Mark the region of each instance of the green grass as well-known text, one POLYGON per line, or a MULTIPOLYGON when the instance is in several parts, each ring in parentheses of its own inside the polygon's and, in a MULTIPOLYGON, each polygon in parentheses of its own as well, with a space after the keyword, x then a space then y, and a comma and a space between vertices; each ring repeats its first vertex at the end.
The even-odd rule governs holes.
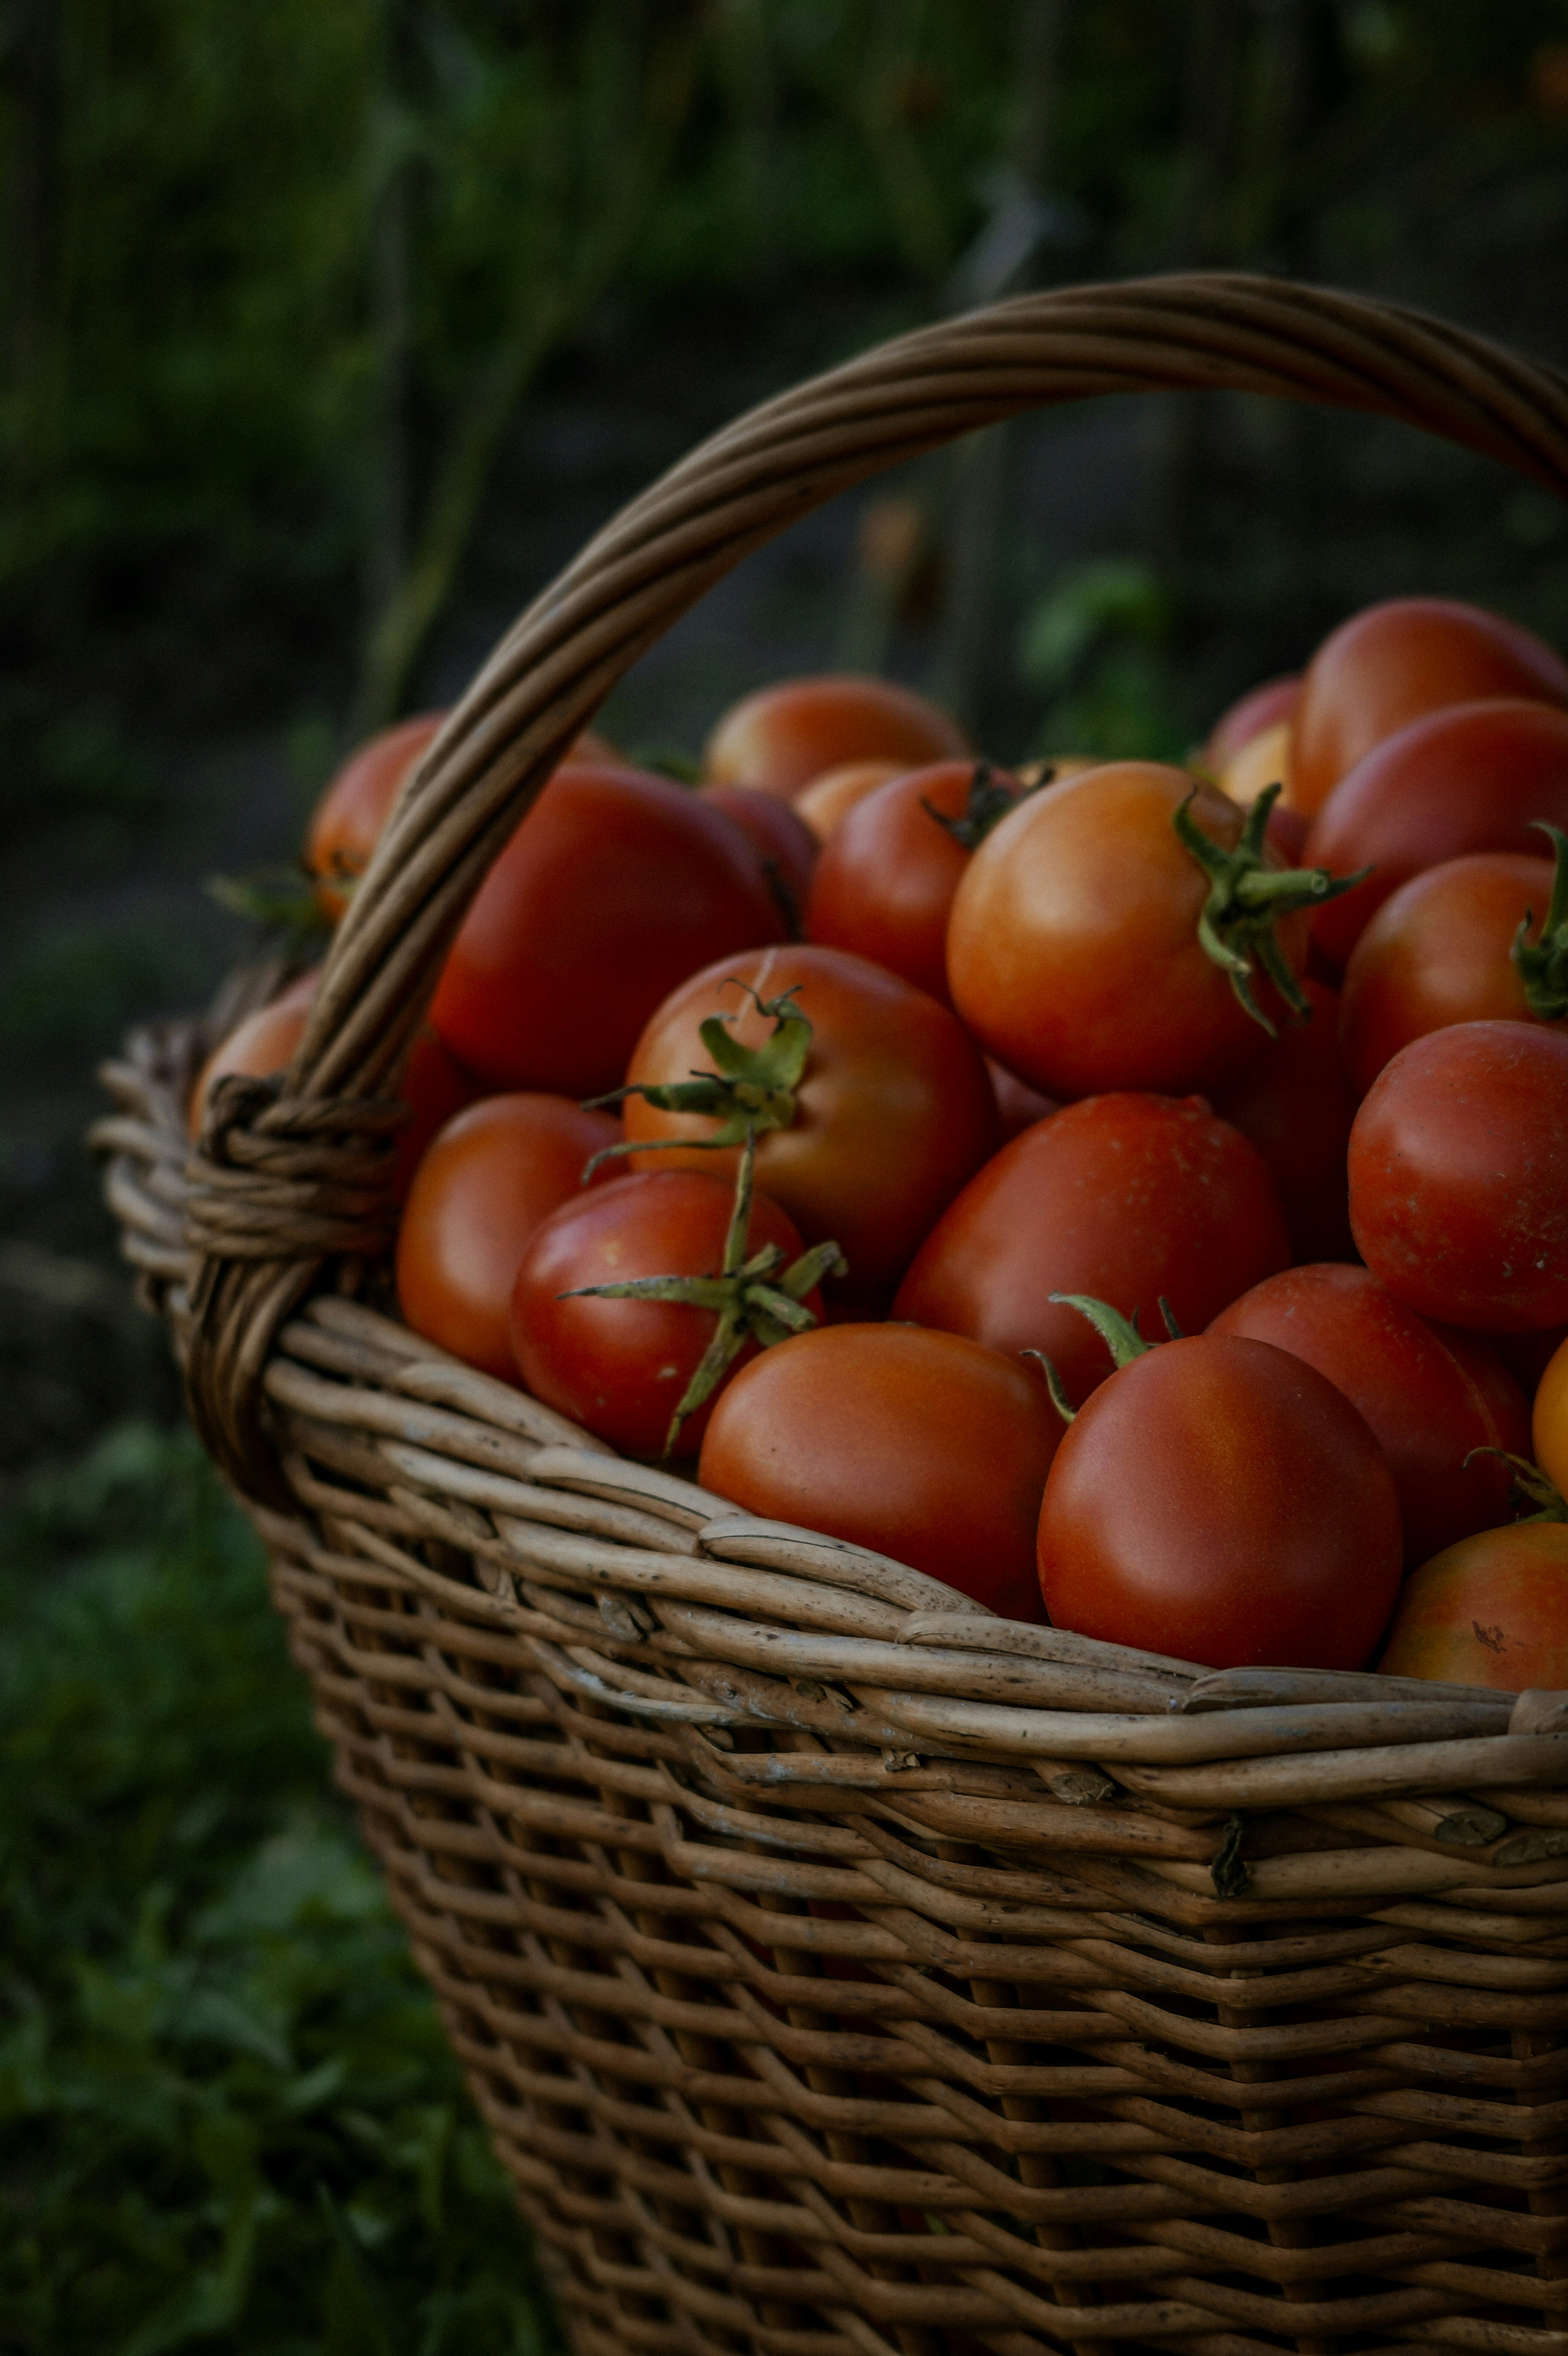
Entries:
POLYGON ((326 1762, 268 1601, 260 1548, 187 1436, 133 1424, 113 1431, 69 1473, 37 1480, 0 1514, 0 2350, 33 2356, 154 2356, 189 2347, 283 2356, 541 2356, 560 2346, 519 2223, 376 1879, 326 1786, 326 1762))

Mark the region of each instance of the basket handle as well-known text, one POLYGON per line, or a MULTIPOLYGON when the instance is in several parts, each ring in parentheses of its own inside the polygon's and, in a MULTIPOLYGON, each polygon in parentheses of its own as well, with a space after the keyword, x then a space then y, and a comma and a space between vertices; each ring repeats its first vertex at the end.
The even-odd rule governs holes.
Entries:
MULTIPOLYGON (((859 480, 974 430, 1029 410, 1113 391, 1236 390, 1388 414, 1496 458, 1568 498, 1568 377, 1421 313, 1332 291, 1242 274, 1196 273, 1030 294, 907 334, 758 407, 700 444, 599 532, 501 639, 405 787, 336 938, 283 1099, 263 1119, 273 1148, 248 1156, 277 1204, 279 1130, 302 1139, 302 1187, 319 1169, 331 1104, 349 1110, 389 1087, 431 996, 447 948, 483 878, 572 740, 624 671, 736 563, 785 526, 859 480)), ((252 1494, 283 1494, 261 1419, 259 1389, 272 1335, 322 1267, 321 1219, 302 1216, 293 1247, 282 1219, 275 1258, 260 1258, 252 1222, 246 1257, 230 1257, 207 1230, 187 1374, 197 1427, 233 1478, 252 1494)), ((239 1169, 222 1171, 226 1206, 246 1191, 239 1169)), ((345 1148, 364 1162, 364 1128, 345 1148)))

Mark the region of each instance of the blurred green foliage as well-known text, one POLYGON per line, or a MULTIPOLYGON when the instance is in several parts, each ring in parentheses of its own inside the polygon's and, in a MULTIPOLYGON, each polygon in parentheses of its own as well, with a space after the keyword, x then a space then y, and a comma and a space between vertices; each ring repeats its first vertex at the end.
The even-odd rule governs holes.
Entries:
POLYGON ((189 1438, 128 1424, 108 1434, 83 1463, 27 1486, 0 1515, 0 2347, 33 2356, 154 2356, 199 2343, 270 2356, 550 2356, 560 2347, 522 2230, 374 1873, 326 1791, 325 1761, 269 1601, 261 1550, 189 1438))

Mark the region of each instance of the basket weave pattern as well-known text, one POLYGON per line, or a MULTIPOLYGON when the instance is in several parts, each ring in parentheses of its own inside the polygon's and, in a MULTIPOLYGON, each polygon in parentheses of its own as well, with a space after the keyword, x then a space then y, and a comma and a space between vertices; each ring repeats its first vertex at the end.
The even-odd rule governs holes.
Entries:
POLYGON ((1201 1669, 994 1618, 933 1580, 857 1547, 743 1515, 675 1476, 626 1462, 525 1395, 456 1364, 379 1312, 388 1216, 379 1181, 388 1087, 465 902, 560 751, 629 660, 749 547, 846 483, 977 423, 1089 391, 1221 384, 1388 411, 1568 485, 1568 391, 1560 379, 1410 314, 1259 282, 1207 279, 1035 296, 902 340, 741 421, 625 511, 503 641, 404 797, 334 950, 308 1035, 284 1088, 229 1095, 188 1162, 184 1107, 209 1029, 142 1033, 108 1076, 120 1109, 99 1130, 128 1253, 171 1323, 202 1430, 263 1532, 295 1657, 502 2156, 552 2259, 580 2356, 712 2348, 784 2356, 1172 2348, 1209 2356, 1458 2349, 1568 2352, 1568 1709, 1562 1696, 1509 1697, 1366 1676, 1201 1669))

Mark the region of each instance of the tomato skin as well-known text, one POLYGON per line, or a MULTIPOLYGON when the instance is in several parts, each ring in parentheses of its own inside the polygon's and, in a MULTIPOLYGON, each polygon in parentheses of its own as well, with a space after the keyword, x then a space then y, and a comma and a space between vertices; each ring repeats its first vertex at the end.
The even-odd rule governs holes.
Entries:
POLYGON ((1438 1679, 1509 1692, 1568 1687, 1568 1525, 1530 1522, 1488 1530, 1463 1540, 1429 1560, 1405 1583, 1379 1667, 1385 1674, 1438 1679))
POLYGON ((1456 600, 1420 597, 1392 600, 1367 607, 1337 628, 1320 646, 1307 670, 1294 722, 1289 798, 1303 811, 1317 812, 1335 787, 1369 753, 1411 723, 1443 707, 1497 698, 1524 698, 1568 706, 1568 668, 1544 641, 1506 618, 1456 600))
POLYGON ((1531 820, 1545 819, 1568 828, 1568 712, 1542 703, 1500 701, 1454 705, 1417 721, 1373 750, 1342 782, 1317 816, 1307 840, 1303 860, 1345 876, 1371 864, 1374 873, 1315 913, 1313 945, 1331 969, 1341 971, 1370 918, 1400 886, 1417 873, 1474 852, 1504 851, 1539 857, 1543 838, 1531 831, 1531 820))
MULTIPOLYGON (((623 1299, 559 1298, 580 1288, 652 1276, 716 1274, 720 1267, 732 1202, 732 1185, 705 1172, 667 1171, 628 1177, 579 1194, 545 1217, 524 1249, 511 1289, 508 1320, 512 1353, 524 1383, 536 1397, 626 1453, 651 1458, 662 1454, 670 1419, 715 1331, 716 1312, 686 1304, 623 1299)), ((748 1231, 748 1253, 776 1243, 790 1263, 801 1255, 801 1237, 787 1215, 763 1194, 755 1193, 748 1231)), ((757 1350, 748 1340, 717 1392, 682 1425, 677 1453, 695 1455, 722 1386, 757 1350)), ((821 1297, 813 1290, 804 1304, 820 1317, 821 1297)))
MULTIPOLYGON (((790 1214, 809 1243, 837 1240, 849 1264, 848 1299, 864 1301, 892 1285, 939 1214, 994 1149, 998 1131, 995 1099, 981 1055, 949 1011, 898 977, 845 952, 805 943, 717 961, 677 989, 654 1014, 630 1058, 628 1081, 675 1082, 711 1066, 698 1027, 712 1013, 736 1016, 731 1030, 742 1044, 761 1046, 773 1028, 735 983, 744 982, 767 1000, 799 985, 798 1004, 815 1029, 794 1127, 760 1137, 756 1180, 790 1214)), ((637 1141, 711 1135, 718 1124, 709 1118, 658 1111, 634 1095, 623 1108, 626 1135, 637 1141)), ((737 1154, 691 1146, 632 1156, 636 1168, 680 1166, 732 1173, 737 1154)))
POLYGON ((1393 1477, 1364 1419, 1316 1368, 1264 1342, 1210 1334, 1163 1344, 1135 1359, 1093 1394, 1067 1430, 1046 1484, 1038 1537, 1040 1587, 1052 1624, 1098 1638, 1160 1652, 1218 1668, 1252 1664, 1357 1669, 1368 1660, 1386 1622, 1400 1582, 1403 1546, 1393 1477))
POLYGON ((746 833, 764 860, 774 862, 797 914, 805 909, 819 847, 816 836, 792 806, 780 798, 739 786, 711 784, 697 788, 699 798, 721 811, 746 833))
POLYGON ((1331 1381, 1360 1413, 1389 1462, 1398 1493, 1407 1563, 1413 1568, 1448 1545, 1498 1523, 1508 1513, 1509 1473, 1495 1455, 1466 1460, 1477 1448, 1525 1453, 1530 1440, 1529 1411, 1521 1390, 1499 1358, 1476 1336, 1430 1323, 1402 1305, 1364 1268, 1325 1264, 1295 1268, 1270 1278, 1223 1310, 1207 1330, 1273 1344, 1300 1358, 1331 1381))
MULTIPOLYGON (((618 1141, 621 1126, 606 1114, 584 1111, 567 1098, 538 1094, 511 1094, 482 1098, 445 1124, 429 1146, 414 1176, 400 1230, 396 1258, 397 1289, 403 1315, 412 1330, 483 1371, 512 1383, 519 1378, 508 1335, 508 1305, 518 1264, 531 1235, 552 1211, 579 1196, 585 1164, 595 1152, 618 1141)), ((624 1166, 612 1162, 594 1173, 594 1185, 615 1178, 624 1166)))
POLYGON ((1056 1100, 1041 1095, 994 1060, 987 1058, 987 1067, 995 1093, 1000 1124, 1000 1143, 1007 1143, 1040 1120, 1061 1108, 1056 1100))
POLYGON ((573 766, 556 772, 487 875, 453 944, 431 1008, 431 1022, 457 1055, 493 1087, 587 1097, 614 1088, 644 1023, 672 989, 709 960, 780 939, 785 928, 751 843, 721 812, 667 780, 629 770, 573 766))
MULTIPOLYGON (((954 898, 971 855, 930 812, 955 819, 965 816, 976 767, 972 760, 943 764, 898 775, 855 805, 833 833, 818 861, 805 919, 807 938, 867 957, 948 1004, 946 928, 954 898)), ((1022 791, 1004 772, 992 772, 999 784, 1022 791)))
POLYGON ((1227 767, 1246 746, 1265 733, 1292 721, 1300 700, 1302 682, 1299 673, 1274 678, 1246 691, 1226 709, 1211 731, 1202 754, 1203 766, 1217 773, 1227 767))
POLYGON ((1340 1036, 1346 1067, 1358 1096, 1363 1096, 1385 1064, 1412 1039, 1458 1023, 1490 1019, 1534 1022, 1510 954, 1520 926, 1533 915, 1527 938, 1538 941, 1553 885, 1553 862, 1513 853, 1481 853, 1446 862, 1413 877, 1379 907, 1357 942, 1347 967, 1340 1011, 1340 1036))
POLYGON ((1009 1355, 1029 1347, 1049 1355, 1073 1401, 1082 1400, 1113 1368, 1108 1348, 1085 1317, 1049 1300, 1053 1291, 1086 1294, 1139 1320, 1146 1337, 1161 1332, 1157 1301, 1163 1294, 1185 1333, 1200 1331, 1229 1301, 1290 1261, 1290 1241, 1278 1198, 1261 1155, 1200 1100, 1125 1094, 1085 1099, 1060 1109, 1006 1145, 956 1197, 923 1245, 894 1299, 892 1316, 962 1334, 1009 1355))
POLYGON ((720 717, 705 747, 705 773, 713 781, 741 784, 791 798, 825 771, 853 761, 889 760, 912 766, 960 756, 966 749, 963 735, 951 717, 919 694, 881 678, 839 674, 805 677, 773 683, 741 699, 720 717))
POLYGON ((1568 1494, 1568 1345, 1561 1341, 1541 1372, 1534 1393, 1531 1420, 1531 1443, 1529 1451, 1562 1494, 1568 1494))
POLYGON ((792 804, 821 848, 830 840, 854 808, 890 781, 908 772, 906 763, 883 760, 862 760, 836 766, 812 780, 796 795, 792 804))
POLYGON ((780 1344, 752 1362, 720 1397, 709 1423, 699 1469, 701 1483, 749 1512, 794 1523, 873 1549, 944 1581, 1004 1616, 1038 1622, 1041 1616, 1032 1543, 1041 1492, 1062 1428, 1042 1382, 1030 1367, 962 1338, 896 1325, 853 1323, 825 1327, 780 1344))
MULTIPOLYGON (((1165 765, 1131 761, 1100 765, 1031 795, 998 823, 972 855, 953 903, 946 956, 953 1004, 988 1053, 1048 1094, 1069 1098, 1114 1090, 1206 1091, 1237 1078, 1260 1057, 1269 1035, 1238 1003, 1227 975, 1205 955, 1197 936, 1209 881, 1172 830, 1172 813, 1194 793, 1190 775, 1165 765)), ((1232 849, 1245 822, 1241 809, 1211 787, 1199 786, 1190 806, 1200 830, 1232 849)), ((1306 918, 1296 916, 1279 926, 1282 946, 1295 967, 1305 959, 1306 918)))
POLYGON ((334 923, 342 916, 348 900, 337 879, 356 878, 366 868, 402 783, 435 737, 449 714, 442 710, 415 715, 378 733, 350 754, 329 781, 309 823, 304 853, 304 864, 316 881, 315 896, 324 914, 334 923))
POLYGON ((1214 1109, 1257 1147, 1275 1179, 1290 1232, 1293 1258, 1303 1262, 1354 1259, 1356 1253, 1349 1226, 1346 1154, 1358 1099, 1345 1071, 1339 1041, 1339 1007, 1336 992, 1309 977, 1300 984, 1313 1010, 1309 1023, 1285 1022, 1252 1071, 1228 1089, 1215 1091, 1214 1109))
MULTIPOLYGON (((204 1066, 192 1095, 187 1118, 191 1137, 198 1137, 208 1095, 218 1078, 232 1072, 262 1078, 283 1071, 292 1063, 304 1032, 310 1003, 320 978, 319 969, 300 977, 277 999, 246 1018, 223 1040, 204 1066)), ((398 1091, 409 1107, 409 1120, 396 1135, 391 1180, 394 1200, 405 1201, 420 1162, 435 1133, 478 1094, 477 1083, 455 1061, 428 1025, 421 1025, 411 1049, 398 1091)))
POLYGON ((1397 1298, 1426 1317, 1481 1332, 1531 1331, 1568 1321, 1568 1035, 1527 1023, 1477 1022, 1432 1032, 1400 1051, 1372 1083, 1352 1129, 1348 1160, 1351 1226, 1364 1261, 1397 1298))

